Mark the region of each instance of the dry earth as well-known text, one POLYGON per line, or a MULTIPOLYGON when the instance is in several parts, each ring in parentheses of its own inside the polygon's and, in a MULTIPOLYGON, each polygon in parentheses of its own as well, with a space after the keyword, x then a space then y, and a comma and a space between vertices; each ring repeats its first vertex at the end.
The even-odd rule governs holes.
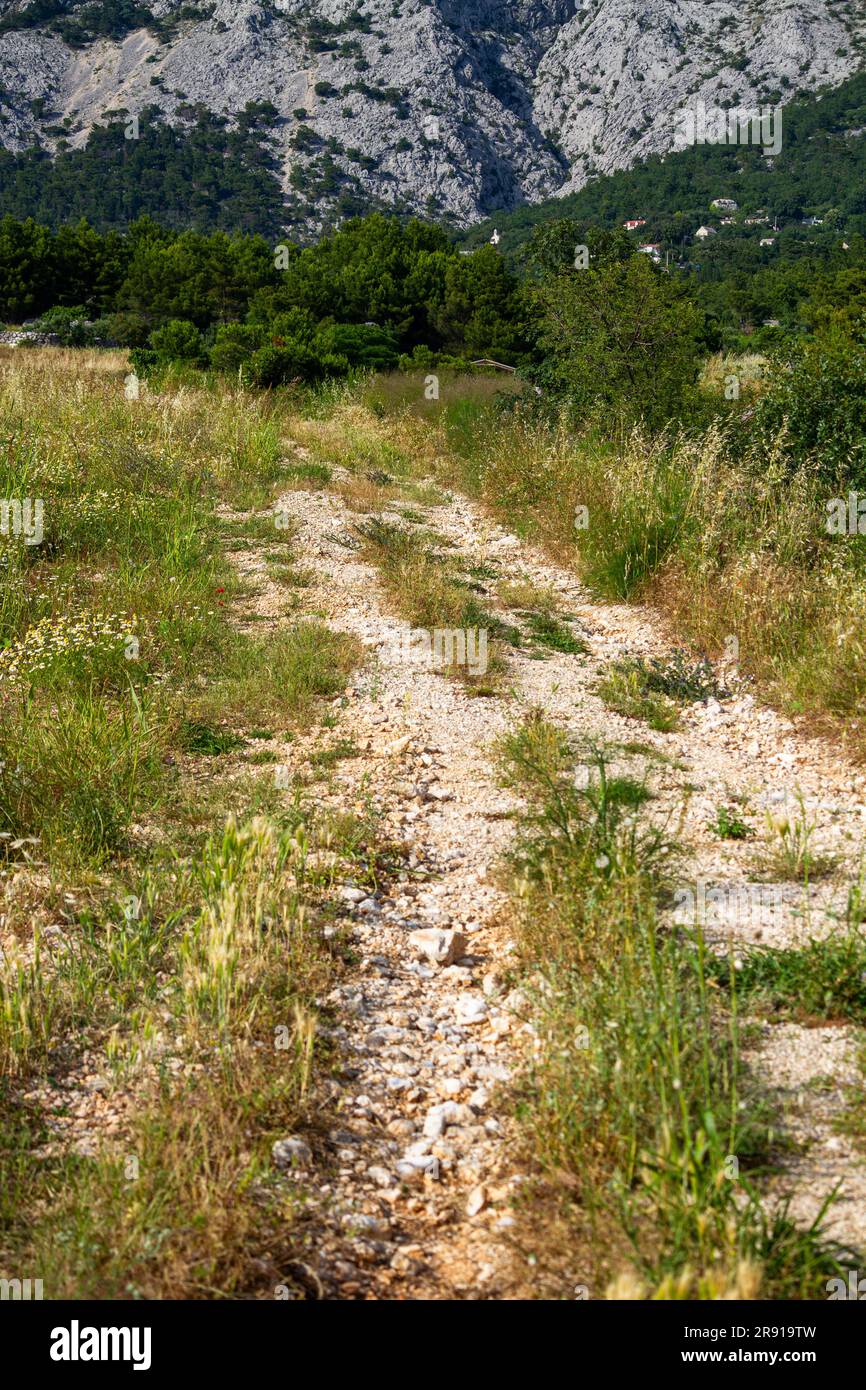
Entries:
MULTIPOLYGON (((834 929, 859 868, 863 821, 862 778, 828 745, 799 736, 789 722, 761 705, 731 670, 732 699, 689 706, 676 732, 657 733, 607 710, 593 689, 606 664, 623 654, 658 655, 669 647, 661 621, 649 609, 593 603, 577 582, 454 493, 439 507, 412 507, 469 566, 484 566, 486 602, 495 606, 497 581, 523 579, 556 590, 562 609, 589 644, 586 656, 513 648, 503 697, 477 699, 460 680, 407 660, 398 642, 406 627, 391 611, 375 569, 359 558, 355 515, 334 492, 292 490, 279 503, 297 523, 297 553, 315 575, 301 613, 357 635, 370 652, 351 689, 334 703, 335 729, 281 749, 294 773, 329 737, 352 743, 360 755, 338 762, 322 798, 336 807, 375 803, 385 838, 408 847, 403 867, 375 897, 348 881, 339 891, 357 962, 326 1001, 345 1066, 331 1086, 335 1120, 317 1145, 293 1135, 274 1156, 310 1195, 309 1275, 328 1298, 510 1298, 531 1291, 532 1252, 514 1243, 514 1205, 524 1182, 509 1131, 506 1086, 534 1037, 512 970, 508 903, 494 872, 513 832, 509 814, 518 803, 497 785, 490 745, 528 708, 536 706, 577 737, 632 745, 622 767, 650 781, 654 815, 674 818, 689 856, 682 883, 699 896, 701 883, 723 890, 706 921, 709 939, 720 950, 734 944, 796 945, 834 929), (813 850, 836 858, 833 875, 808 891, 792 882, 755 884, 757 840, 721 841, 707 827, 721 804, 735 804, 760 831, 766 813, 792 806, 797 795, 814 827, 813 850)), ((773 1190, 791 1196, 796 1219, 810 1222, 830 1188, 840 1185, 828 1230, 846 1243, 866 1248, 866 1167, 853 1142, 836 1132, 836 1121, 857 1074, 855 1029, 767 1022, 758 1027, 750 1059, 782 1099, 794 1144, 773 1190)), ((282 599, 259 552, 238 554, 260 620, 280 623, 282 599)), ((400 520, 393 502, 382 513, 400 520)))

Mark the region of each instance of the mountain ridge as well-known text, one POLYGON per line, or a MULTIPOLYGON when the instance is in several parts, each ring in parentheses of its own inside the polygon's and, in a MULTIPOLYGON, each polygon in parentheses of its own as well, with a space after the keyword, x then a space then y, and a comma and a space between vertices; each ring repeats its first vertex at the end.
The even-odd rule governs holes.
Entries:
POLYGON ((775 0, 742 6, 723 0, 438 0, 370 0, 360 5, 348 0, 220 0, 195 6, 174 0, 108 0, 102 4, 72 0, 7 0, 0 4, 0 144, 13 153, 39 145, 50 152, 81 148, 112 112, 137 116, 154 107, 164 121, 181 128, 201 109, 232 121, 251 101, 273 107, 268 147, 294 222, 313 230, 340 214, 340 194, 441 219, 463 229, 495 209, 509 209, 577 191, 597 174, 610 173, 674 147, 676 108, 699 98, 712 105, 768 103, 839 84, 863 68, 866 20, 831 0, 775 0))

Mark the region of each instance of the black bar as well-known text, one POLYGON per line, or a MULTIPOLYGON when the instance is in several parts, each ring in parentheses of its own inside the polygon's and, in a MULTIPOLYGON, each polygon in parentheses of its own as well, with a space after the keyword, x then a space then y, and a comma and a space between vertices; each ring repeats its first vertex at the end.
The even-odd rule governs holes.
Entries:
POLYGON ((461 1381, 474 1362, 487 1379, 498 1361, 514 1376, 518 1357, 542 1373, 562 1364, 570 1380, 593 1367, 615 1377, 621 1373, 678 1373, 698 1381, 709 1371, 758 1372, 770 1382, 792 1369, 827 1378, 858 1363, 866 1323, 855 1307, 839 1307, 837 1301, 772 1303, 720 1302, 530 1302, 498 1304, 469 1300, 430 1310, 422 1302, 330 1304, 277 1300, 271 1302, 0 1302, 0 1327, 7 1356, 55 1384, 132 1377, 132 1383, 190 1372, 243 1377, 242 1390, 252 1376, 307 1381, 315 1363, 331 1383, 344 1365, 350 1375, 416 1381, 427 1372, 438 1381, 459 1363, 461 1381), (110 1357, 115 1348, 126 1360, 84 1360, 80 1353, 93 1347, 110 1357), (129 1335, 96 1339, 90 1330, 125 1329, 129 1335), (79 1360, 52 1360, 51 1349, 71 1355, 77 1347, 79 1360), (400 1335, 414 1338, 409 1348, 401 1348, 400 1335), (557 1349, 552 1333, 563 1337, 557 1349), (136 1354, 142 1369, 132 1369, 136 1354))

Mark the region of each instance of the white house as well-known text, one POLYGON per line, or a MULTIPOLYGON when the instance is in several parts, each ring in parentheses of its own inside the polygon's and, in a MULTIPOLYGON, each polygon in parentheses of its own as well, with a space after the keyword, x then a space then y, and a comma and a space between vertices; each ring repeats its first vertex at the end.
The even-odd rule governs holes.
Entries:
POLYGON ((646 225, 646 219, 639 218, 637 219, 631 219, 624 222, 623 227, 628 231, 632 231, 642 226, 646 225))
POLYGON ((760 247, 773 246, 775 243, 775 237, 766 237, 760 239, 760 247))
POLYGON ((705 240, 718 234, 715 228, 707 226, 700 226, 695 235, 696 239, 701 240, 705 240))
POLYGON ((712 201, 710 205, 712 209, 727 212, 734 212, 738 210, 738 205, 736 201, 726 198, 718 198, 712 201))

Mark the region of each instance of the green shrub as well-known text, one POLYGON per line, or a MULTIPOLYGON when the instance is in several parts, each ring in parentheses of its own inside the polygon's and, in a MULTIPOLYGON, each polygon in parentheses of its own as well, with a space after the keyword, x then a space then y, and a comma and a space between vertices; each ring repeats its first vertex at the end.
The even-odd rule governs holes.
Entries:
POLYGON ((346 358, 350 365, 377 370, 391 370, 397 365, 399 353, 396 336, 391 330, 370 324, 338 324, 324 325, 316 335, 316 346, 326 354, 346 358))
POLYGON ((271 344, 258 349, 249 360, 245 368, 245 377, 249 385, 261 388, 275 387, 297 381, 304 382, 313 382, 329 375, 342 375, 346 373, 349 365, 346 359, 321 353, 299 340, 286 339, 279 345, 271 344))
POLYGON ((151 324, 143 314, 132 311, 120 311, 108 315, 99 321, 100 335, 114 343, 124 347, 137 348, 146 347, 151 330, 151 324))
POLYGON ((229 372, 235 371, 245 363, 262 344, 264 333, 260 327, 235 323, 219 327, 210 354, 211 365, 218 371, 229 372))
POLYGON ((793 468, 806 463, 817 463, 822 479, 866 486, 866 324, 849 333, 839 326, 776 356, 768 374, 771 384, 755 408, 754 429, 762 446, 769 452, 783 427, 786 432, 785 453, 793 468))
POLYGON ((187 320, 172 319, 151 334, 150 339, 151 348, 156 352, 158 360, 165 363, 177 361, 204 365, 207 359, 203 338, 201 333, 195 325, 187 320))
POLYGON ((93 326, 87 322, 87 309, 82 306, 67 307, 57 306, 46 311, 38 321, 37 328, 42 332, 55 334, 64 346, 80 347, 88 345, 94 338, 93 326))
POLYGON ((685 287, 653 266, 648 257, 635 254, 624 234, 585 229, 569 222, 557 222, 537 231, 530 256, 536 278, 529 299, 539 318, 538 343, 545 360, 537 378, 546 395, 566 402, 574 421, 595 423, 607 433, 618 424, 643 422, 656 429, 692 413, 696 396, 695 387, 703 313, 688 299, 685 287))
POLYGON ((160 364, 159 354, 149 347, 133 348, 129 355, 130 365, 133 371, 143 378, 151 374, 160 364))

